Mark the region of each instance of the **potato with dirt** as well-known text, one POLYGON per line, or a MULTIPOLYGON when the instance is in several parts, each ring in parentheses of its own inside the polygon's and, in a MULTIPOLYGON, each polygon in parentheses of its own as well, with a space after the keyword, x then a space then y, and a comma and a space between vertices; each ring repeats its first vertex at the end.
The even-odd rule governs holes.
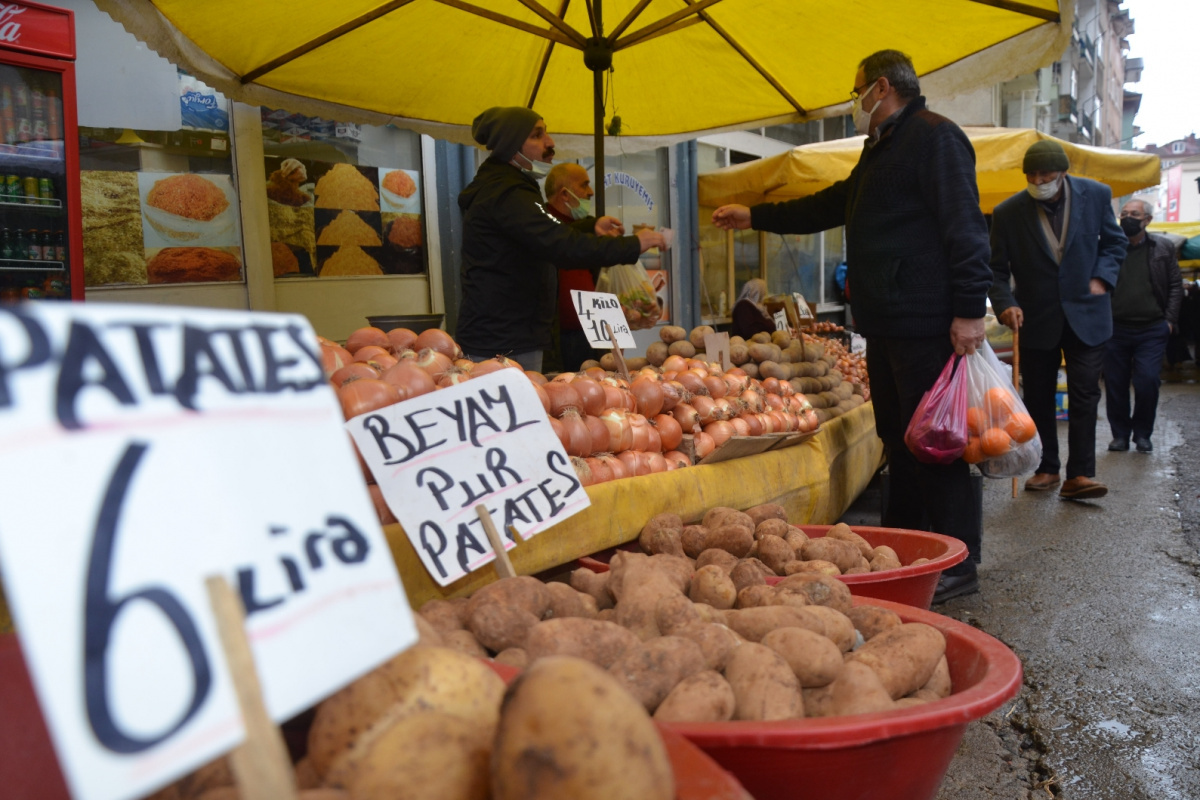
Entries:
POLYGON ((656 533, 663 531, 673 531, 677 533, 681 532, 684 526, 679 516, 672 513, 663 513, 657 515, 649 520, 642 529, 639 536, 639 544, 644 552, 651 553, 651 544, 656 533))
POLYGON ((804 546, 802 554, 805 561, 820 560, 835 563, 842 572, 857 566, 861 554, 853 543, 827 537, 811 538, 804 546))
POLYGON ((756 506, 746 509, 745 514, 750 517, 756 526, 768 519, 776 519, 787 523, 787 514, 785 509, 779 504, 770 503, 756 506))
POLYGON ((699 622, 677 629, 675 635, 690 639, 699 646, 704 657, 706 668, 719 671, 724 669, 733 650, 743 642, 742 638, 724 624, 715 622, 699 622))
POLYGON ((758 551, 757 558, 761 561, 777 576, 786 576, 786 565, 796 559, 794 551, 783 538, 771 534, 758 540, 758 551))
POLYGON ((709 528, 705 541, 705 550, 714 548, 724 550, 737 558, 743 558, 749 554, 755 542, 752 528, 735 525, 722 525, 718 527, 709 528))
POLYGON ((842 716, 892 710, 895 706, 892 698, 875 671, 861 662, 851 660, 846 662, 836 679, 829 685, 830 697, 828 710, 830 716, 842 716))
POLYGON ((739 562, 738 558, 727 551, 713 548, 713 549, 704 549, 696 559, 696 569, 713 564, 720 566, 727 574, 731 572, 739 562))
MULTIPOLYGON (((467 623, 467 627, 477 641, 489 650, 496 652, 512 647, 522 647, 530 630, 540 622, 540 618, 515 605, 507 605, 497 601, 483 603, 473 608, 467 623)), ((544 595, 549 598, 551 594, 547 590, 544 595)))
POLYGON ((465 629, 466 623, 466 607, 469 601, 467 598, 455 598, 450 600, 436 599, 429 600, 421 607, 418 613, 440 633, 444 634, 452 631, 465 629))
POLYGON ((597 603, 594 597, 589 594, 575 590, 569 585, 560 581, 551 581, 544 584, 551 597, 548 618, 576 617, 589 618, 595 618, 598 612, 597 603))
POLYGON ((854 532, 849 526, 844 523, 838 523, 831 528, 826 534, 826 538, 836 539, 849 542, 855 545, 862 556, 869 559, 872 553, 872 546, 860 535, 854 532))
POLYGON ((704 670, 686 678, 676 685, 654 712, 653 719, 663 722, 722 722, 731 720, 737 703, 730 683, 718 672, 713 670, 704 670))
POLYGON ((748 642, 734 650, 725 669, 725 676, 733 690, 735 698, 735 719, 760 721, 803 718, 804 711, 800 685, 790 666, 779 654, 764 645, 748 642))
POLYGON ((725 574, 718 565, 710 565, 697 570, 693 575, 688 594, 688 598, 695 603, 704 603, 720 610, 732 608, 737 598, 738 592, 730 576, 725 574))
POLYGON ((689 525, 684 527, 680 534, 680 542, 685 555, 691 558, 698 558, 706 548, 705 544, 707 537, 708 529, 700 525, 689 525))
POLYGON ((882 545, 875 548, 869 558, 869 567, 871 572, 879 572, 898 568, 902 566, 900 559, 893 549, 887 546, 882 545))
POLYGON ((745 640, 758 643, 769 632, 778 628, 793 627, 802 627, 824 635, 825 625, 821 619, 807 613, 808 609, 777 605, 766 607, 756 607, 725 611, 725 624, 745 640))
POLYGON ((571 572, 569 578, 571 587, 578 591, 590 595, 596 602, 598 611, 614 608, 614 599, 607 588, 610 572, 598 573, 586 568, 579 568, 571 572))
POLYGON ((827 685, 835 679, 843 667, 843 653, 829 638, 803 628, 789 627, 773 630, 762 638, 761 644, 768 647, 783 657, 795 674, 802 688, 813 688, 827 685))
POLYGON ((531 663, 542 658, 558 655, 582 658, 606 669, 627 649, 638 644, 640 640, 633 632, 613 622, 580 618, 547 619, 533 627, 526 639, 524 648, 531 663))
POLYGON ((747 586, 738 592, 735 608, 741 609, 746 608, 779 605, 776 591, 774 587, 764 584, 747 586))
POLYGON ((486 603, 493 602, 522 609, 540 620, 546 615, 550 605, 550 596, 542 582, 532 576, 518 576, 505 578, 483 586, 470 597, 463 612, 464 623, 463 627, 469 627, 467 623, 477 608, 486 603))
POLYGON ((875 672, 893 701, 918 690, 931 679, 945 653, 946 645, 944 635, 934 627, 921 623, 905 623, 874 636, 851 654, 847 660, 864 664, 875 672))
POLYGON ((864 640, 868 640, 890 628, 897 627, 903 623, 902 619, 893 611, 876 606, 866 605, 859 605, 846 612, 854 626, 862 635, 864 640))
POLYGON ((770 518, 764 520, 757 525, 754 531, 755 539, 760 540, 765 536, 773 536, 784 540, 791 529, 787 522, 774 518, 770 518))
POLYGON ((815 573, 796 573, 785 578, 776 584, 776 588, 790 589, 804 593, 812 605, 822 605, 831 607, 845 614, 854 606, 848 585, 835 578, 815 573))
POLYGON ((627 649, 609 668, 610 672, 651 714, 681 680, 706 668, 705 658, 698 644, 686 637, 664 636, 627 649))

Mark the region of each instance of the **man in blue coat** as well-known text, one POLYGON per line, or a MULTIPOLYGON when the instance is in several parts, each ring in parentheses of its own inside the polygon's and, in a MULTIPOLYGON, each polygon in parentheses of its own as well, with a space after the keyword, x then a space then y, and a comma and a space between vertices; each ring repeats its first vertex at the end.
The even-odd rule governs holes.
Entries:
POLYGON ((1028 188, 999 204, 994 212, 991 236, 991 266, 995 280, 989 295, 999 320, 1013 330, 1020 329, 1021 367, 1026 404, 1043 443, 1043 457, 1035 475, 1025 482, 1026 491, 1050 491, 1061 483, 1055 408, 1057 370, 1065 358, 1069 411, 1067 478, 1059 493, 1065 499, 1090 499, 1105 496, 1108 488, 1095 480, 1095 431, 1100 393, 1099 382, 1106 344, 1113 332, 1110 292, 1117 283, 1128 240, 1115 220, 1110 189, 1101 183, 1068 175, 1069 159, 1056 141, 1044 140, 1030 145, 1023 159, 1028 188))

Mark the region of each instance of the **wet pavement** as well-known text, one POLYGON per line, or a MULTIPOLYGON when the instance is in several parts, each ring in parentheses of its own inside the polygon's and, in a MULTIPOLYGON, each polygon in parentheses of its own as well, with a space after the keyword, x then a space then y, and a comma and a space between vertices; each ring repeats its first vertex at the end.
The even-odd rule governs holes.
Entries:
MULTIPOLYGON (((1109 496, 1092 502, 1063 501, 1054 493, 1012 493, 1009 479, 984 481, 984 561, 980 568, 981 592, 933 608, 994 635, 1016 651, 1025 666, 1024 687, 1018 697, 985 719, 971 724, 943 783, 938 800, 1023 800, 1031 798, 1166 800, 1200 797, 1200 384, 1164 384, 1152 454, 1107 452, 1109 433, 1103 414, 1097 429, 1097 479, 1109 485, 1109 496)), ((1060 452, 1066 457, 1066 423, 1060 423, 1060 452)))

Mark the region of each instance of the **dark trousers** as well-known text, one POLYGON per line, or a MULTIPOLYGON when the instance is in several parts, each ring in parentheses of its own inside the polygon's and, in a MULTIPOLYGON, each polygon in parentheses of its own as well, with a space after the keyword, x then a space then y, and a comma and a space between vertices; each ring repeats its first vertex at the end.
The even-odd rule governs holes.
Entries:
POLYGON ((1069 453, 1066 468, 1066 479, 1082 476, 1095 477, 1095 432, 1100 392, 1099 382, 1105 349, 1104 345, 1090 347, 1081 342, 1068 325, 1064 324, 1063 334, 1057 347, 1047 350, 1022 347, 1020 353, 1020 370, 1024 386, 1024 401, 1041 438, 1043 449, 1042 461, 1036 472, 1058 474, 1061 468, 1055 414, 1055 397, 1059 364, 1065 359, 1067 378, 1069 415, 1068 432, 1069 453))
POLYGON ((1115 323, 1113 336, 1106 345, 1103 366, 1107 415, 1113 438, 1128 441, 1131 435, 1135 438, 1150 438, 1153 431, 1159 394, 1161 366, 1169 335, 1169 325, 1165 320, 1153 326, 1132 328, 1115 323), (1134 398, 1132 415, 1130 405, 1130 390, 1131 382, 1134 398))
POLYGON ((869 338, 867 346, 868 371, 871 377, 871 390, 877 433, 887 447, 890 478, 887 507, 883 511, 883 526, 932 531, 958 539, 967 545, 971 561, 948 571, 956 575, 970 572, 981 559, 981 528, 982 510, 972 486, 969 466, 961 459, 945 465, 930 465, 918 461, 904 443, 904 433, 924 393, 931 388, 953 351, 948 335, 915 339, 869 338))
POLYGON ((563 329, 560 334, 561 351, 563 370, 570 372, 578 371, 580 366, 584 361, 594 359, 598 360, 599 356, 591 347, 584 332, 580 330, 569 330, 563 329))

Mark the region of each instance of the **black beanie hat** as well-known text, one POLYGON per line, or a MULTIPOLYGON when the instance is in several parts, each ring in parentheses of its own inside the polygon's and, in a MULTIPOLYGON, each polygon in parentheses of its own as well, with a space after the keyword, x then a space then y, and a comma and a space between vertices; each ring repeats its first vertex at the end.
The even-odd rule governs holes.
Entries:
POLYGON ((509 161, 517 154, 539 120, 543 117, 532 109, 523 107, 492 107, 479 114, 474 120, 472 126, 472 133, 474 140, 492 152, 492 157, 505 162, 509 161))
POLYGON ((1025 153, 1023 163, 1023 172, 1028 173, 1041 171, 1050 172, 1063 172, 1069 170, 1069 159, 1064 149, 1058 142, 1051 140, 1039 140, 1030 146, 1025 153))

